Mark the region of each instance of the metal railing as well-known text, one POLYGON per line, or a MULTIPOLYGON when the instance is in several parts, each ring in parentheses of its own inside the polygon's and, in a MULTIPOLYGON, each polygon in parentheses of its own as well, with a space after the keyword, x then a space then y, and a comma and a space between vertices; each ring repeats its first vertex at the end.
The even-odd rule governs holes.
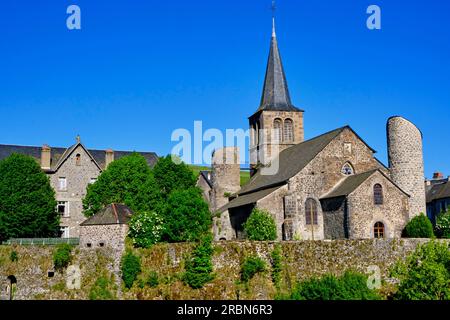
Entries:
POLYGON ((62 244, 79 245, 79 238, 13 238, 3 242, 3 245, 55 245, 62 244))

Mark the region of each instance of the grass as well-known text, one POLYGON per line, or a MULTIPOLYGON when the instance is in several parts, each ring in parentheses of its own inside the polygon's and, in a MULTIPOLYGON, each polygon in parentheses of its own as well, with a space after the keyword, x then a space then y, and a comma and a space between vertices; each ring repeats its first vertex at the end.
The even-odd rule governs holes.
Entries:
MULTIPOLYGON (((189 166, 193 171, 195 175, 197 178, 200 173, 200 171, 210 171, 211 169, 210 167, 204 166, 189 165, 189 166)), ((251 172, 242 170, 240 173, 240 185, 242 186, 246 184, 250 179, 250 173, 251 172)))

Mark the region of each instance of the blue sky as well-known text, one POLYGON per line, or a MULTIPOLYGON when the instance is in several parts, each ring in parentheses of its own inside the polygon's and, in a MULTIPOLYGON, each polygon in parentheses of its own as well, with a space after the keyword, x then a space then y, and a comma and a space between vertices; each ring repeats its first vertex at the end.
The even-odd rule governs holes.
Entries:
MULTIPOLYGON (((70 146, 78 133, 87 147, 120 150, 154 151, 161 155, 169 153, 174 145, 170 138, 173 130, 179 128, 192 129, 194 120, 203 120, 203 128, 248 128, 247 118, 257 109, 260 100, 271 31, 270 0, 227 1, 223 0, 160 1, 50 0, 31 1, 7 0, 2 2, 0 13, 0 143, 8 144, 70 146), (80 5, 82 15, 82 30, 71 31, 66 28, 66 8, 71 4, 80 5)), ((437 169, 450 176, 450 131, 446 129, 450 119, 450 30, 448 22, 450 2, 438 0, 417 1, 345 0, 277 0, 277 36, 294 105, 305 109, 305 137, 309 138, 344 125, 348 124, 378 152, 378 157, 386 164, 386 121, 389 116, 401 115, 415 123, 424 133, 425 170, 428 177, 437 169), (371 31, 366 28, 366 8, 372 3, 382 8, 382 31, 371 31)))

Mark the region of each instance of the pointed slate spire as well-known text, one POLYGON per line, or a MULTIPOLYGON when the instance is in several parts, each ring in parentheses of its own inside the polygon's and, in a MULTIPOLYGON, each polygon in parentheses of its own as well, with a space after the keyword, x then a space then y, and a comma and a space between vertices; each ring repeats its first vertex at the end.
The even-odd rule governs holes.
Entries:
POLYGON ((275 29, 275 18, 273 18, 272 36, 271 40, 270 51, 266 71, 264 86, 260 105, 258 111, 268 110, 269 111, 301 111, 292 104, 284 71, 278 47, 275 29))

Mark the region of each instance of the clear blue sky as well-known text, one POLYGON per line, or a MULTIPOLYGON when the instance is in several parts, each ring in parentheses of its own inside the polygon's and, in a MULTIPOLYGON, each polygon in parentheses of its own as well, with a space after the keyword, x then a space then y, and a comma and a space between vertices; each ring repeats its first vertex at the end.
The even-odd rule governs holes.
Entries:
MULTIPOLYGON (((259 103, 269 46, 271 27, 270 0, 189 0, 146 1, 104 0, 42 0, 36 1, 4 0, 0 8, 0 143, 8 144, 70 146, 78 133, 87 147, 155 151, 161 155, 169 153, 174 144, 170 140, 172 131, 177 128, 192 129, 194 120, 202 120, 204 128, 248 128, 247 119, 256 109, 259 103), (71 4, 79 4, 82 14, 82 31, 69 31, 66 27, 66 8, 71 4)), ((278 0, 277 23, 278 40, 294 104, 305 110, 305 134, 308 138, 347 124, 351 125, 378 153, 378 157, 386 164, 386 121, 389 116, 400 115, 410 119, 423 131, 426 173, 429 177, 435 169, 450 175, 450 132, 447 128, 450 122, 450 28, 448 20, 450 1, 436 0, 417 1, 347 0, 278 0), (382 31, 371 31, 366 28, 366 8, 372 3, 382 8, 382 31)))

